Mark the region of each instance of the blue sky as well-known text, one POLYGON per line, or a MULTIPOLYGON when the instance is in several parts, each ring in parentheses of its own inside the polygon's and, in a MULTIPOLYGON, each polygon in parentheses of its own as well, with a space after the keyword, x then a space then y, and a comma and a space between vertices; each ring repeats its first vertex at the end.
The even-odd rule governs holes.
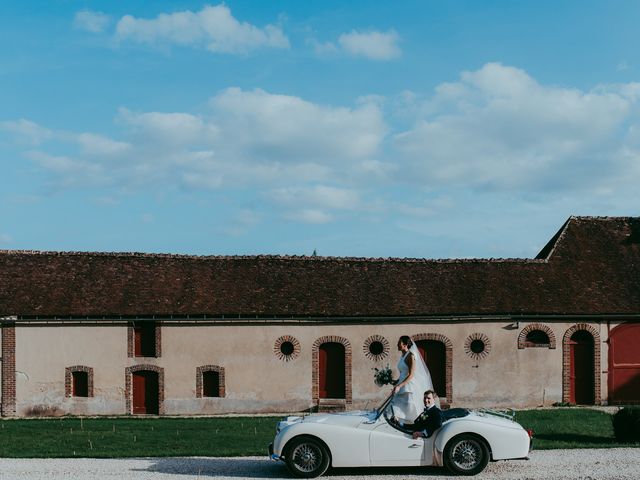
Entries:
POLYGON ((534 256, 570 215, 638 215, 640 167, 640 3, 633 1, 402 1, 235 1, 207 3, 188 1, 5 1, 0 6, 0 249, 167 252, 203 255, 312 254, 342 256, 454 258, 534 256))

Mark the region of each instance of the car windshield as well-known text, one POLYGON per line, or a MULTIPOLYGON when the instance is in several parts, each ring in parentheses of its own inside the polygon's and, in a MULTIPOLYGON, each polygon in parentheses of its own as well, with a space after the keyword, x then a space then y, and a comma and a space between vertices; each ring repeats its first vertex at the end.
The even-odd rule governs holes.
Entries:
POLYGON ((393 393, 391 394, 385 398, 381 405, 375 410, 375 417, 376 419, 380 417, 384 412, 386 410, 390 407, 394 394, 393 393))

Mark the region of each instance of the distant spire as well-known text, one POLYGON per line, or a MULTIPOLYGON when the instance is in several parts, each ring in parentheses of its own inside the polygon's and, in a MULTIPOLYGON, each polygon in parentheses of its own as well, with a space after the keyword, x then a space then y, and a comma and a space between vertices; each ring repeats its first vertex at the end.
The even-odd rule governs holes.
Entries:
POLYGON ((317 255, 317 253, 316 249, 314 249, 312 255, 314 257, 318 256, 317 255))

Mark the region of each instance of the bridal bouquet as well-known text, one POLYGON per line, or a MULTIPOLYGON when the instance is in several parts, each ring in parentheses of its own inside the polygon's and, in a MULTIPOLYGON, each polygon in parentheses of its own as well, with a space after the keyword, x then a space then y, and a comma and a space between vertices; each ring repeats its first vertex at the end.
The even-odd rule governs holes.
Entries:
POLYGON ((392 371, 388 364, 385 368, 373 368, 374 372, 374 381, 377 386, 381 387, 385 385, 391 384, 395 384, 395 383, 392 377, 392 371))

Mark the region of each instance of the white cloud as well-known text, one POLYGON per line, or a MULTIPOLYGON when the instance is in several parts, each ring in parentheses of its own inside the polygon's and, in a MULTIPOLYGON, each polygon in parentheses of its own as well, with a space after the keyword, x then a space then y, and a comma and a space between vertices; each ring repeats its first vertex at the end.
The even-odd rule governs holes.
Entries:
POLYGON ((328 209, 352 210, 357 208, 360 202, 357 192, 347 189, 323 185, 317 185, 310 187, 293 187, 276 189, 271 192, 271 199, 277 203, 293 207, 307 206, 328 209))
POLYGON ((83 30, 93 33, 100 33, 104 32, 111 22, 111 17, 108 15, 101 12, 97 12, 88 10, 83 10, 76 13, 74 17, 74 27, 83 30))
POLYGON ((224 124, 225 136, 236 150, 239 146, 247 153, 265 158, 305 162, 319 160, 330 163, 346 159, 365 158, 376 153, 386 133, 386 128, 380 108, 375 103, 364 103, 355 108, 321 106, 293 96, 271 94, 262 90, 244 91, 237 88, 229 88, 212 99, 212 105, 220 125, 224 124))
POLYGON ((279 27, 270 24, 260 28, 245 22, 239 22, 231 13, 227 5, 222 4, 215 6, 206 6, 198 12, 186 11, 171 13, 162 13, 154 19, 144 19, 126 15, 119 20, 116 27, 116 39, 154 45, 174 45, 203 47, 213 52, 230 54, 245 53, 260 48, 289 48, 289 40, 279 27))
POLYGON ((3 245, 12 243, 13 239, 9 234, 4 233, 0 233, 0 245, 3 245))
POLYGON ((338 44, 348 53, 355 56, 362 56, 374 60, 391 60, 401 56, 401 50, 398 45, 400 38, 398 34, 393 30, 386 32, 379 32, 375 31, 365 32, 354 31, 340 35, 338 39, 338 44))
POLYGON ((0 122, 0 128, 15 135, 17 140, 28 143, 33 145, 37 145, 51 138, 53 135, 52 131, 46 128, 42 127, 36 123, 25 119, 21 119, 16 121, 6 121, 0 122))
POLYGON ((314 209, 303 209, 285 214, 285 218, 292 220, 297 221, 304 223, 317 224, 323 224, 331 222, 333 220, 333 216, 325 211, 314 209))
POLYGON ((632 86, 610 88, 602 87, 586 92, 574 89, 541 85, 522 70, 491 62, 477 71, 463 73, 459 82, 439 85, 434 96, 425 101, 413 128, 395 136, 395 147, 407 161, 403 174, 432 185, 442 184, 476 186, 493 189, 514 188, 539 189, 565 188, 573 183, 598 182, 597 170, 609 176, 608 170, 617 154, 618 137, 634 106, 632 86))

